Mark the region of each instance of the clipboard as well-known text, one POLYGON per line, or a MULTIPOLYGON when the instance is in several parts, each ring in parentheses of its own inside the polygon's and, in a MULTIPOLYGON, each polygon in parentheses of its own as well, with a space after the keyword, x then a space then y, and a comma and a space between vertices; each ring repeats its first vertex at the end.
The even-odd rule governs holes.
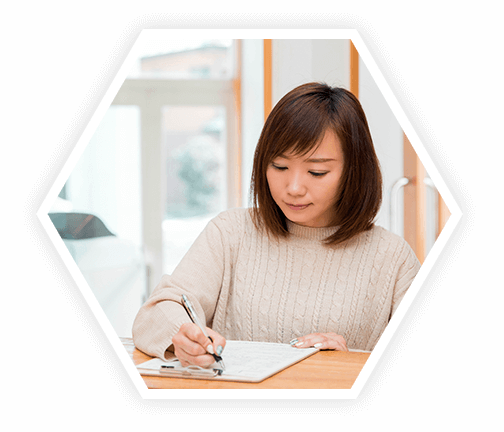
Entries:
POLYGON ((215 363, 208 368, 203 368, 196 366, 183 367, 177 359, 166 361, 159 358, 155 358, 137 365, 140 374, 146 376, 169 377, 196 379, 232 381, 256 383, 262 381, 318 352, 318 348, 307 348, 301 349, 293 347, 289 344, 272 343, 268 342, 240 341, 227 340, 222 356, 227 368, 220 373, 219 365, 215 363))

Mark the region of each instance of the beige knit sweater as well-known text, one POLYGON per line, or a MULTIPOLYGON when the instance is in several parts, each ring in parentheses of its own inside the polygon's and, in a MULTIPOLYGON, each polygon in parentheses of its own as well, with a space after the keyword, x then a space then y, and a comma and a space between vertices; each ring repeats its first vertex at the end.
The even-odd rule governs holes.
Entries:
POLYGON ((287 343, 293 338, 316 332, 334 332, 343 336, 349 348, 372 350, 421 265, 405 240, 377 226, 340 246, 327 246, 320 242, 338 228, 307 228, 289 222, 289 235, 288 239, 274 240, 256 230, 247 209, 234 209, 222 213, 211 221, 171 275, 165 275, 140 310, 133 325, 133 336, 136 347, 149 355, 163 358, 181 324, 190 321, 179 301, 183 292, 189 297, 200 317, 205 319, 208 326, 231 340, 269 341, 287 343))

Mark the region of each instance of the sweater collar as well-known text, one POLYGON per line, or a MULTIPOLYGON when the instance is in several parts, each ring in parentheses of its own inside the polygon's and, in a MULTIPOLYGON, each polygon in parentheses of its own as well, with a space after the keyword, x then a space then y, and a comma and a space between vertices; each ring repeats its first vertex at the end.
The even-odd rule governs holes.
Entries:
POLYGON ((321 241, 325 239, 336 232, 338 228, 337 226, 333 227, 329 227, 315 228, 299 225, 287 219, 287 226, 289 233, 297 237, 303 238, 308 240, 312 240, 321 241))

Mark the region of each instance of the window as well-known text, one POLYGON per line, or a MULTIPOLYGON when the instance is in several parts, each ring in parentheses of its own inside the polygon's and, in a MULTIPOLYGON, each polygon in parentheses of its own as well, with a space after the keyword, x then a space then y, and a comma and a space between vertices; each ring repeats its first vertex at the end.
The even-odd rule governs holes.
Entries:
POLYGON ((99 218, 114 235, 98 239, 68 240, 67 246, 119 336, 127 336, 140 305, 164 274, 171 273, 187 250, 211 218, 224 209, 241 205, 240 180, 241 176, 240 151, 235 95, 236 89, 236 42, 219 40, 179 41, 169 40, 140 49, 132 71, 124 82, 60 194, 53 210, 65 212, 81 211, 99 218), (89 259, 96 263, 95 267, 89 267, 89 259))
POLYGON ((137 106, 127 105, 118 106, 113 105, 108 110, 70 175, 60 195, 49 213, 65 213, 65 215, 51 215, 57 229, 68 232, 72 236, 63 236, 63 241, 118 335, 130 337, 133 320, 146 295, 147 287, 145 260, 143 254, 141 170, 140 161, 140 111, 137 106), (75 235, 86 231, 88 235, 84 236, 75 235), (92 225, 101 229, 86 229, 92 225), (82 213, 85 215, 75 215, 71 213, 82 213))
POLYGON ((234 69, 233 40, 188 40, 158 39, 139 49, 138 56, 128 77, 130 79, 163 79, 167 80, 216 79, 233 79, 234 69))
MULTIPOLYGON (((137 106, 113 106, 109 108, 87 147, 77 163, 64 187, 65 199, 71 205, 65 209, 77 212, 90 213, 100 218, 110 231, 123 239, 133 242, 137 248, 142 248, 141 211, 140 134, 140 112, 137 106)), ((58 210, 57 205, 54 210, 58 210)))
POLYGON ((162 120, 163 182, 165 186, 163 228, 163 272, 170 274, 209 220, 227 207, 226 170, 226 141, 225 137, 226 119, 226 111, 224 106, 162 106, 162 120))
POLYGON ((146 257, 150 271, 150 289, 157 283, 163 274, 170 274, 211 217, 226 208, 240 206, 242 201, 240 147, 235 97, 236 85, 236 41, 231 40, 165 41, 159 40, 139 49, 133 68, 114 100, 113 105, 133 104, 139 107, 141 113, 142 203, 144 246, 146 257))

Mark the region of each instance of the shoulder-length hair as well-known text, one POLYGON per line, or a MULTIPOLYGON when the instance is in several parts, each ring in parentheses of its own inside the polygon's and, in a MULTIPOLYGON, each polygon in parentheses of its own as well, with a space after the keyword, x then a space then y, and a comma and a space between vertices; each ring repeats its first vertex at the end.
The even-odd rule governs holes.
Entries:
POLYGON ((276 157, 291 152, 296 155, 304 155, 319 145, 327 129, 332 129, 340 140, 344 157, 344 166, 334 205, 334 213, 331 226, 339 226, 334 234, 325 239, 326 244, 335 245, 350 239, 360 233, 371 229, 381 204, 382 196, 382 179, 378 159, 375 152, 366 117, 359 101, 352 93, 342 88, 332 87, 323 83, 308 83, 295 88, 283 97, 272 110, 265 123, 255 151, 250 192, 253 205, 252 213, 255 226, 259 229, 266 228, 267 233, 279 237, 288 237, 288 231, 286 217, 271 196, 266 175, 267 169, 276 157))

